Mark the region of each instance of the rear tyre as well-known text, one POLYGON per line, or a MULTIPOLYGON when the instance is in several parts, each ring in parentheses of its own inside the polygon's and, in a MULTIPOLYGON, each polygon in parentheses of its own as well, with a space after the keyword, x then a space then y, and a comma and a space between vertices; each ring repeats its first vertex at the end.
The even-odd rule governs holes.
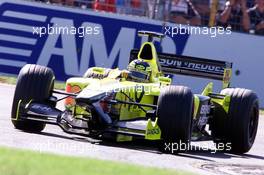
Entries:
POLYGON ((40 132, 45 128, 45 124, 41 122, 30 121, 16 120, 14 119, 18 118, 19 120, 19 116, 15 116, 17 115, 17 110, 19 101, 21 100, 23 104, 29 103, 28 102, 33 99, 37 101, 42 102, 46 101, 51 96, 51 92, 54 86, 54 75, 53 71, 49 68, 43 66, 30 64, 27 64, 21 69, 19 74, 18 77, 14 95, 12 108, 11 115, 12 122, 15 128, 18 129, 29 132, 40 132))
POLYGON ((161 142, 160 149, 162 152, 171 153, 183 152, 187 150, 189 146, 191 134, 192 119, 193 101, 193 95, 191 91, 188 87, 180 86, 168 86, 161 90, 160 95, 158 99, 158 107, 157 112, 158 120, 158 124, 161 130, 161 136, 162 140, 161 142))
POLYGON ((250 90, 246 89, 236 88, 228 88, 221 91, 221 94, 226 95, 230 95, 231 97, 230 105, 229 109, 229 113, 227 114, 220 109, 216 110, 215 115, 213 119, 212 130, 212 134, 219 149, 223 147, 223 151, 229 151, 234 153, 241 154, 249 151, 253 144, 256 136, 258 124, 259 116, 259 107, 258 98, 254 92, 250 90))

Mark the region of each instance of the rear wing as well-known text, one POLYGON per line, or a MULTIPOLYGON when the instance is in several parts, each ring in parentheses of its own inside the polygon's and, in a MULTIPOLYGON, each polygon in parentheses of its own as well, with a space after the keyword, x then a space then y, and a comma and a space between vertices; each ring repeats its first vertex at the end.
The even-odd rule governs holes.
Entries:
MULTIPOLYGON (((224 85, 223 84, 224 88, 229 86, 230 78, 231 80, 231 75, 232 63, 223 61, 206 59, 180 55, 163 53, 157 53, 162 72, 164 73, 173 74, 177 74, 206 78, 217 80, 222 80, 224 85)), ((137 59, 137 57, 139 50, 135 49, 132 49, 130 55, 130 62, 135 59, 137 59)))

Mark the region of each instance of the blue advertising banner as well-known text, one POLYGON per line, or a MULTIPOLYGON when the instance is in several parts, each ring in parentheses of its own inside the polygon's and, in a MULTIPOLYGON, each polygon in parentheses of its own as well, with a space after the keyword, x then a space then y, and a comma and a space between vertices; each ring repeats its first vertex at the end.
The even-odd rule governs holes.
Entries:
MULTIPOLYGON (((114 14, 100 13, 86 10, 63 7, 39 3, 22 1, 2 1, 0 3, 0 68, 1 72, 13 74, 17 74, 22 66, 29 63, 47 66, 53 69, 58 80, 64 80, 72 76, 81 76, 89 67, 96 66, 126 68, 128 63, 130 50, 133 48, 139 48, 144 39, 137 37, 137 30, 146 30, 159 32, 163 32, 163 26, 162 22, 153 21, 146 18, 123 16, 114 14)), ((189 35, 177 35, 172 38, 166 37, 161 44, 162 51, 173 53, 182 54, 189 35)))

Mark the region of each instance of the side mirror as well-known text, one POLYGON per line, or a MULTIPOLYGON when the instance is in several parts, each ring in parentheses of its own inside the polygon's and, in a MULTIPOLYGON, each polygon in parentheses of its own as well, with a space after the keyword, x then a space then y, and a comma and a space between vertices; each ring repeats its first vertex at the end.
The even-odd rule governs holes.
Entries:
POLYGON ((159 82, 164 85, 170 85, 172 80, 171 78, 163 76, 159 77, 159 82))

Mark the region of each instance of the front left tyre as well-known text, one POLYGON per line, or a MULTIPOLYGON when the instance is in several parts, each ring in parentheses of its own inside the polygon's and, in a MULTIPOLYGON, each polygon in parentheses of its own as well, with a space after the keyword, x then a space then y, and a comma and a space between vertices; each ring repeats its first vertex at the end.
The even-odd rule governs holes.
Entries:
POLYGON ((27 104, 30 100, 34 100, 40 102, 44 102, 49 99, 50 95, 51 96, 54 85, 54 75, 53 71, 49 68, 43 66, 31 64, 26 64, 20 71, 17 80, 13 101, 11 115, 12 122, 15 128, 18 129, 28 132, 41 132, 45 127, 45 123, 33 121, 25 120, 27 121, 21 120, 19 118, 18 107, 20 100, 22 104, 27 104))

